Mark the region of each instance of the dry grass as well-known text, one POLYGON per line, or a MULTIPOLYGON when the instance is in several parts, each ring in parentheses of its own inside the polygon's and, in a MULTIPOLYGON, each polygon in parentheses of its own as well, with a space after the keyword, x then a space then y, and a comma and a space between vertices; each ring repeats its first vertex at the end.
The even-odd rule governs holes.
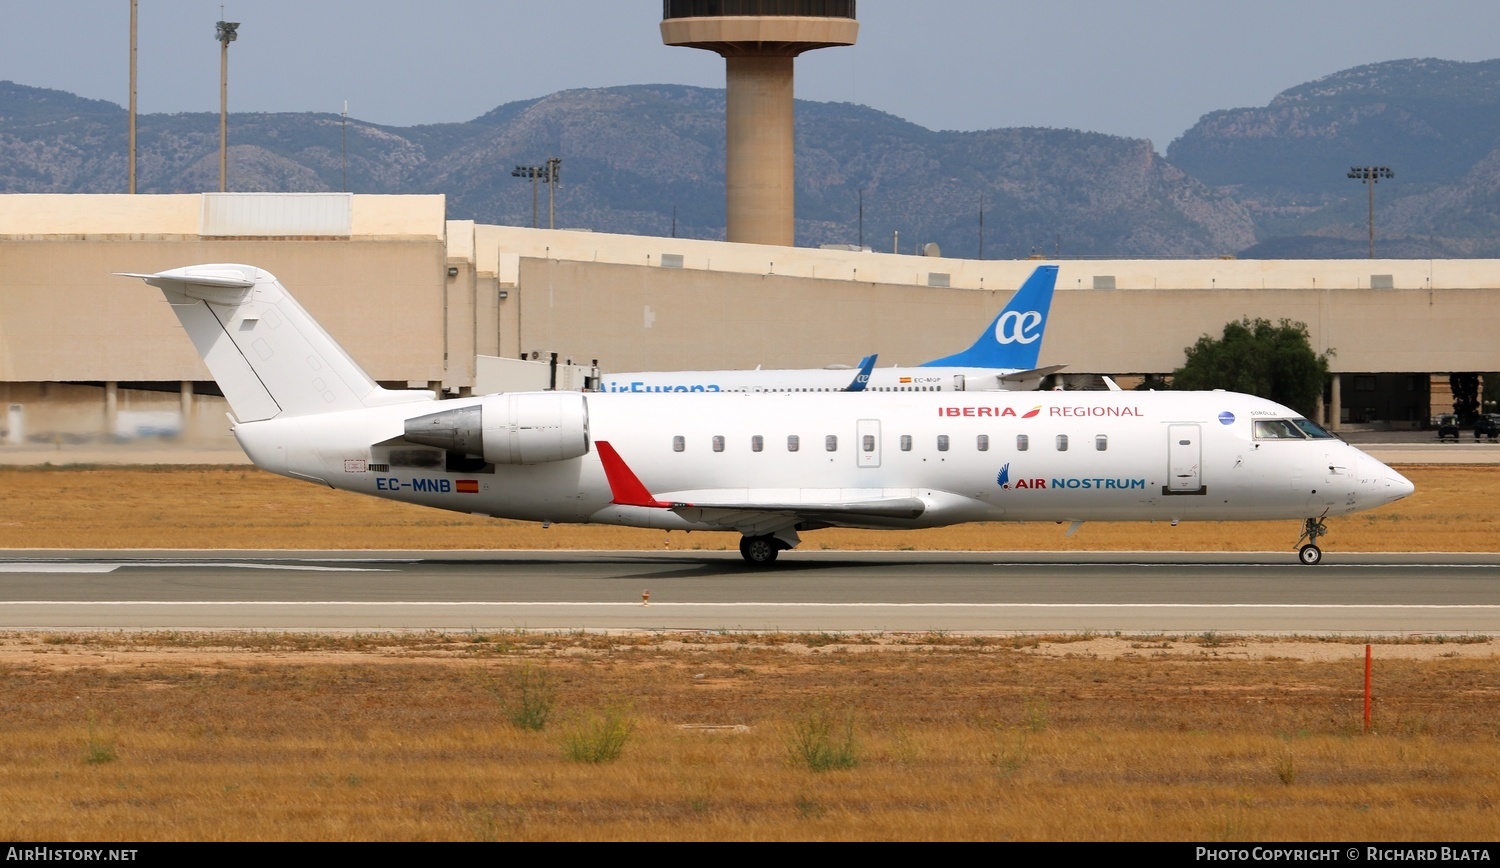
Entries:
POLYGON ((850 639, 809 647, 804 636, 635 637, 506 635, 307 637, 252 635, 117 635, 0 637, 0 836, 13 840, 891 840, 1484 841, 1500 838, 1500 660, 1496 656, 1387 659, 1377 645, 1376 730, 1362 733, 1359 661, 1312 662, 1274 657, 1229 662, 1198 640, 1164 636, 1136 656, 1041 655, 1046 640, 927 636, 850 639), (513 726, 489 688, 519 669, 544 672, 556 691, 558 722, 537 733, 513 726), (852 723, 857 762, 842 770, 814 772, 792 754, 798 722, 815 713, 852 723), (569 729, 622 709, 633 725, 618 760, 596 764, 567 758, 569 729))
MULTIPOLYGON (((13 840, 945 840, 1482 841, 1500 839, 1500 661, 1490 640, 1377 646, 1375 730, 1362 730, 1362 649, 1324 640, 1311 655, 1215 635, 1102 640, 1096 637, 834 636, 615 636, 599 634, 105 634, 0 636, 0 836, 13 840), (839 770, 814 771, 794 753, 800 727, 815 718, 849 727, 854 762, 839 770), (505 691, 533 676, 545 679, 553 705, 541 732, 513 725, 505 691), (629 724, 618 758, 598 763, 569 759, 569 738, 610 720, 629 724), (1128 650, 1100 657, 1101 640, 1128 650)), ((674 534, 614 528, 553 528, 473 518, 317 488, 249 469, 0 470, 0 548, 66 548, 730 548, 730 535, 674 534)), ((808 533, 807 548, 1122 549, 1250 550, 1291 546, 1296 526, 1279 524, 1090 525, 1070 539, 1056 526, 975 525, 927 533, 808 533)), ((1333 521, 1333 550, 1495 550, 1497 467, 1404 467, 1418 494, 1374 513, 1333 521)))
MULTIPOLYGON (((729 533, 674 533, 602 526, 551 526, 481 518, 326 489, 246 468, 190 468, 30 469, 0 468, 0 548, 427 549, 529 549, 736 550, 737 539, 729 533)), ((1262 551, 1291 549, 1299 530, 1296 522, 1169 524, 1128 522, 1088 524, 1070 538, 1055 524, 978 524, 926 531, 851 531, 832 529, 805 534, 805 550, 1106 550, 1262 551)), ((1417 485, 1415 496, 1369 513, 1331 520, 1326 546, 1330 551, 1494 551, 1500 535, 1500 466, 1421 466, 1399 468, 1417 485)))

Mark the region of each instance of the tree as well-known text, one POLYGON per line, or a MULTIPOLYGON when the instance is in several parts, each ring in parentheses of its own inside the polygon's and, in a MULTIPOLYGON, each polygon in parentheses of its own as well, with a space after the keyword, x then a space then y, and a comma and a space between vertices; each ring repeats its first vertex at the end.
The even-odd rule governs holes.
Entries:
POLYGON ((1247 318, 1225 324, 1222 338, 1216 339, 1205 334, 1193 346, 1185 348, 1186 364, 1173 373, 1173 388, 1179 390, 1223 389, 1256 395, 1285 405, 1309 417, 1313 415, 1328 380, 1331 350, 1323 354, 1314 353, 1305 323, 1281 319, 1278 326, 1263 318, 1247 318))
POLYGON ((1480 375, 1476 373, 1455 373, 1450 375, 1449 381, 1452 392, 1454 412, 1458 415, 1461 424, 1471 424, 1480 411, 1480 375))

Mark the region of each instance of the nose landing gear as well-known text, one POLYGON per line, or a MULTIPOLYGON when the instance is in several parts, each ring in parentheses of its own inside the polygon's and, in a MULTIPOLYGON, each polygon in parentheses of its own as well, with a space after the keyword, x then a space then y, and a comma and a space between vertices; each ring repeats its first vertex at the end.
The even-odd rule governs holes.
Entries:
POLYGON ((1306 565, 1316 565, 1320 563, 1322 558, 1322 551, 1316 543, 1318 538, 1327 534, 1328 530, 1322 516, 1305 519, 1302 533, 1297 542, 1301 544, 1298 553, 1300 562, 1306 565), (1305 539, 1306 544, 1302 544, 1305 539))

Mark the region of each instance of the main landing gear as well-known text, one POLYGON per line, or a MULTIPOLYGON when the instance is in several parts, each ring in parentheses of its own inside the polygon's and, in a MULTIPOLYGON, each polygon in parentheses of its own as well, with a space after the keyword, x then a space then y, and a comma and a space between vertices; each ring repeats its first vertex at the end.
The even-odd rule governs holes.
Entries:
POLYGON ((1322 516, 1305 519, 1302 533, 1298 540, 1299 544, 1306 540, 1306 544, 1301 545, 1298 551, 1300 562, 1306 565, 1316 565, 1320 563, 1322 558, 1322 551, 1316 543, 1318 538, 1327 534, 1328 530, 1322 516))
POLYGON ((780 550, 786 546, 774 536, 765 535, 763 536, 743 536, 740 542, 740 552, 745 561, 751 565, 759 567, 768 566, 775 561, 780 550))

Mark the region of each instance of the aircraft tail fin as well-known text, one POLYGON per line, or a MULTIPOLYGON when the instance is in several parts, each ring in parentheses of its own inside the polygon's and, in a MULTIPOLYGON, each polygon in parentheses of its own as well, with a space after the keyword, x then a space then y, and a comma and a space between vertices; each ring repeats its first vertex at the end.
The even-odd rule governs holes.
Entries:
POLYGON ((141 279, 161 289, 227 399, 235 417, 242 422, 433 399, 434 395, 427 390, 397 391, 382 389, 288 293, 273 275, 253 266, 233 264, 208 264, 174 269, 154 274, 120 274, 141 279))
POLYGON ((923 363, 923 366, 1001 368, 1023 370, 1036 368, 1058 272, 1057 265, 1044 265, 1038 267, 1016 292, 1005 307, 971 347, 961 353, 923 363))
POLYGON ((850 392, 861 392, 865 390, 878 355, 872 354, 863 358, 858 367, 855 377, 843 391, 850 392))

